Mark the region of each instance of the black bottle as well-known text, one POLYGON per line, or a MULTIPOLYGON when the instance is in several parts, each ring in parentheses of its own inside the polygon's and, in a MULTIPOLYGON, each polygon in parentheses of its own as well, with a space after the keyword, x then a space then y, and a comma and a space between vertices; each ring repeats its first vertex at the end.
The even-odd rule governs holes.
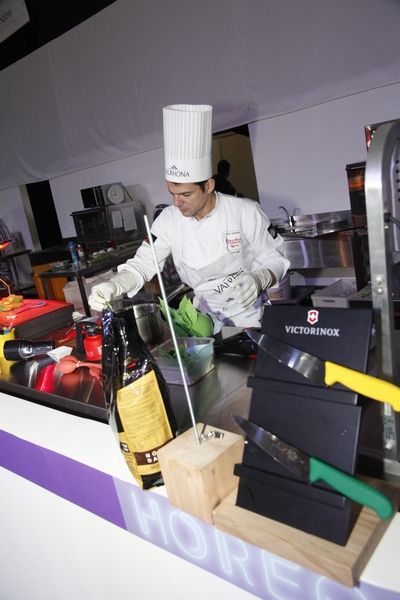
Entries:
POLYGON ((23 359, 28 359, 34 356, 43 355, 56 348, 56 341, 37 341, 25 340, 11 340, 5 341, 3 349, 4 359, 11 361, 17 361, 23 359))

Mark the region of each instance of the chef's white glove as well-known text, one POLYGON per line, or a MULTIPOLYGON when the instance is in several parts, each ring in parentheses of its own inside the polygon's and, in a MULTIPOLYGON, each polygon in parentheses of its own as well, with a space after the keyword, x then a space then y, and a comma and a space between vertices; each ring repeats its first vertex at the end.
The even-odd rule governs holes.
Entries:
POLYGON ((89 306, 94 310, 101 312, 105 307, 107 302, 120 296, 135 288, 137 284, 135 276, 129 270, 123 270, 114 276, 108 281, 99 284, 92 287, 91 294, 88 299, 89 306))
POLYGON ((246 273, 238 276, 236 280, 230 285, 230 288, 236 290, 238 303, 245 309, 249 309, 256 302, 257 298, 261 291, 272 285, 272 277, 269 269, 261 270, 255 273, 246 273))

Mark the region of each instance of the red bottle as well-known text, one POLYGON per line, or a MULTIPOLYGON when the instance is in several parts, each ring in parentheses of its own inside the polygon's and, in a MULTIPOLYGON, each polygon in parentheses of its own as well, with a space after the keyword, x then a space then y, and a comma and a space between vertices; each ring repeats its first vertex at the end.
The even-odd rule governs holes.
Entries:
POLYGON ((76 324, 76 345, 78 353, 82 355, 85 354, 87 360, 92 361, 101 361, 102 357, 102 336, 101 332, 102 330, 101 326, 93 322, 91 317, 90 319, 84 319, 76 324))
POLYGON ((102 335, 89 333, 87 333, 84 338, 84 347, 87 360, 92 361, 98 361, 102 359, 102 335))

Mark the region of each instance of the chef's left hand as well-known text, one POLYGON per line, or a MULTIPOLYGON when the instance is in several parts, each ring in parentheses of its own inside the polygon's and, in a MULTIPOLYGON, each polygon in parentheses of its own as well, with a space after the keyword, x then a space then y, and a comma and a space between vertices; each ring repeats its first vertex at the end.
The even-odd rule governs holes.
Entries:
POLYGON ((253 274, 249 273, 240 275, 230 286, 230 288, 236 290, 238 303, 245 309, 249 309, 255 303, 260 292, 272 284, 272 277, 270 271, 266 269, 253 274))

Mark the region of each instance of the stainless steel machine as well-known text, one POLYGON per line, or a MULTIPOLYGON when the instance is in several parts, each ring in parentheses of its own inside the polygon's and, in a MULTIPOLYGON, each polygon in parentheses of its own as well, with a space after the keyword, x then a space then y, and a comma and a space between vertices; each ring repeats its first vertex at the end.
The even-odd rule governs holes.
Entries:
MULTIPOLYGON (((393 282, 392 273, 394 264, 400 261, 400 224, 399 220, 400 204, 400 120, 381 124, 377 127, 371 140, 366 163, 365 176, 365 193, 367 218, 373 311, 376 330, 377 364, 377 376, 398 385, 399 379, 396 361, 395 327, 393 299, 393 282)), ((382 415, 384 446, 384 471, 389 475, 400 476, 400 414, 395 412, 389 404, 383 404, 382 415)))

